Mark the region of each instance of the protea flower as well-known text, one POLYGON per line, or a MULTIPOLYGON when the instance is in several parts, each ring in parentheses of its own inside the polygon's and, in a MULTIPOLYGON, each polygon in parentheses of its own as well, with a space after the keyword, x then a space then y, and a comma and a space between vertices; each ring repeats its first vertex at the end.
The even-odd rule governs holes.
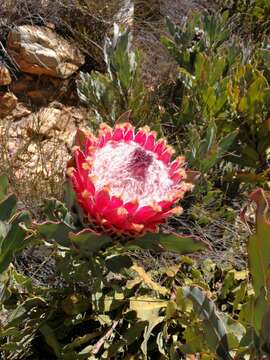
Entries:
POLYGON ((171 158, 174 151, 172 147, 166 144, 165 139, 156 139, 156 134, 147 127, 141 128, 136 132, 134 127, 129 123, 117 124, 114 129, 103 123, 100 126, 98 138, 91 133, 85 133, 79 130, 76 138, 72 161, 68 165, 67 173, 70 179, 78 201, 83 210, 87 222, 95 231, 127 236, 142 236, 146 231, 157 232, 160 224, 164 223, 169 216, 182 213, 182 208, 174 205, 183 197, 186 191, 191 189, 192 185, 186 182, 186 172, 184 168, 184 157, 179 157, 171 162, 171 158))

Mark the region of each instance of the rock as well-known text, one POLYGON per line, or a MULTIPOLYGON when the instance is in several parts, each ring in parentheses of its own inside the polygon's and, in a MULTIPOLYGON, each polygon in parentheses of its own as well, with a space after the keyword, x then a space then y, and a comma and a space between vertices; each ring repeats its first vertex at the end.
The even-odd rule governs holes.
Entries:
POLYGON ((40 75, 43 74, 63 79, 67 78, 77 71, 79 67, 84 64, 84 55, 73 45, 49 28, 29 25, 22 25, 11 30, 8 37, 7 51, 17 64, 20 70, 27 73, 40 75))
POLYGON ((24 75, 19 76, 17 80, 13 82, 10 86, 11 91, 21 100, 28 103, 31 99, 31 104, 40 105, 45 105, 54 99, 54 97, 57 97, 58 92, 56 87, 47 79, 51 79, 55 80, 60 83, 64 80, 54 78, 47 76, 43 75, 39 76, 35 76, 26 74, 22 74, 24 75))
POLYGON ((14 80, 10 86, 11 91, 17 96, 19 100, 34 105, 42 106, 46 106, 50 103, 55 100, 71 103, 77 103, 77 93, 74 89, 73 82, 74 84, 74 79, 62 79, 56 78, 46 75, 36 75, 22 74, 15 81, 14 80))
POLYGON ((28 131, 28 136, 32 136, 36 135, 41 139, 47 139, 55 137, 60 137, 60 134, 56 135, 56 133, 61 131, 64 133, 68 126, 70 122, 70 116, 65 108, 61 109, 52 107, 44 107, 39 110, 35 115, 32 122, 29 122, 28 131))
POLYGON ((18 102, 16 107, 10 114, 7 119, 11 118, 9 119, 12 121, 18 121, 18 120, 27 116, 31 114, 31 112, 28 108, 24 106, 24 104, 18 102))
POLYGON ((10 73, 8 69, 4 65, 0 63, 0 86, 4 86, 9 85, 12 81, 10 73))
MULTIPOLYGON (((7 159, 7 169, 16 183, 16 190, 21 199, 26 202, 30 201, 34 198, 39 201, 44 197, 44 192, 49 196, 56 196, 55 191, 59 191, 59 197, 62 190, 62 184, 65 175, 66 161, 69 159, 75 133, 79 123, 82 128, 86 127, 89 110, 83 107, 65 106, 58 102, 54 102, 47 107, 44 107, 16 121, 10 116, 11 121, 4 121, 0 122, 0 135, 1 145, 5 148, 7 159), (31 192, 25 192, 25 188, 29 189, 29 184, 31 184, 31 192)), ((2 172, 6 171, 3 167, 2 172)))
POLYGON ((0 92, 0 119, 5 117, 11 113, 16 107, 17 103, 17 98, 13 93, 9 92, 0 92))
POLYGON ((52 139, 56 140, 60 143, 64 143, 70 148, 71 148, 76 127, 79 123, 83 123, 87 116, 87 110, 83 108, 79 108, 67 106, 54 102, 50 106, 46 107, 42 107, 39 111, 30 115, 27 119, 25 127, 27 131, 27 136, 31 138, 37 138, 42 141, 48 139, 52 139))

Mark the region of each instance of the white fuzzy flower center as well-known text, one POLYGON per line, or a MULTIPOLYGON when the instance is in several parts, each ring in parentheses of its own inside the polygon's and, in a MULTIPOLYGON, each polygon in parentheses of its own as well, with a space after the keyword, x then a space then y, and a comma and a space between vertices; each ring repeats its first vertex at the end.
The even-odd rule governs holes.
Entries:
POLYGON ((168 167, 162 161, 158 160, 154 153, 145 150, 139 145, 134 142, 118 142, 110 141, 102 148, 96 150, 94 157, 93 170, 92 174, 96 176, 95 186, 97 191, 105 186, 109 186, 111 195, 121 196, 125 202, 131 201, 135 199, 139 200, 141 206, 151 204, 165 199, 173 187, 173 183, 168 174, 168 167))

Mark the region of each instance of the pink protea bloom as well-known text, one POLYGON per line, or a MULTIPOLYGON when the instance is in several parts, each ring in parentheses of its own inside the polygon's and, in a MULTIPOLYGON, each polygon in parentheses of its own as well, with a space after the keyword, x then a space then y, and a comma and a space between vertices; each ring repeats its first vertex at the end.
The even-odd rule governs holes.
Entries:
POLYGON ((141 236, 147 231, 158 232, 158 225, 164 223, 169 216, 182 213, 182 207, 172 207, 177 202, 182 199, 186 191, 190 190, 192 185, 186 182, 186 172, 184 168, 184 157, 179 157, 172 161, 173 148, 167 145, 164 139, 156 140, 156 134, 147 127, 141 128, 136 132, 134 127, 130 123, 116 124, 114 129, 105 124, 100 124, 99 136, 95 137, 92 133, 87 134, 79 130, 76 137, 77 139, 72 161, 68 165, 67 173, 71 180, 78 202, 83 209, 89 225, 97 231, 104 231, 112 234, 132 236, 141 236))

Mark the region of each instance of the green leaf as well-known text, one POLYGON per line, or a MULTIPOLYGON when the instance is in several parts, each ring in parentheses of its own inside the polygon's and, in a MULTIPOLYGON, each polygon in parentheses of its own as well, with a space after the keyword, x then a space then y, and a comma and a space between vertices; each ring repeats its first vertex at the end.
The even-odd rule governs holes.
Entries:
POLYGON ((2 201, 2 199, 6 196, 8 188, 8 177, 5 175, 0 175, 0 201, 2 201))
POLYGON ((17 283, 21 288, 25 289, 29 292, 32 292, 33 287, 32 284, 32 280, 31 278, 26 276, 19 272, 18 272, 14 269, 12 269, 11 274, 11 275, 13 278, 15 283, 17 283))
POLYGON ((145 123, 144 118, 153 117, 153 108, 150 93, 146 92, 140 69, 140 55, 138 51, 131 51, 131 34, 130 29, 121 30, 115 23, 113 39, 105 38, 104 54, 104 58, 108 73, 104 74, 92 70, 91 74, 80 74, 80 79, 77 84, 78 90, 78 94, 82 101, 86 102, 96 114, 97 122, 105 121, 106 119, 112 126, 116 122, 122 113, 132 110, 132 117, 136 122, 145 123))
POLYGON ((14 254, 18 252, 24 248, 28 244, 25 240, 26 234, 27 234, 25 229, 21 227, 21 223, 29 224, 31 221, 29 214, 26 212, 22 212, 17 215, 12 221, 10 228, 6 236, 3 238, 0 237, 0 273, 6 270, 13 258, 14 254))
POLYGON ((193 305, 194 311, 197 315, 202 321, 203 328, 204 330, 205 340, 210 350, 216 352, 218 356, 222 359, 227 360, 233 360, 229 353, 227 333, 226 328, 217 311, 213 301, 208 298, 205 292, 200 289, 196 287, 187 286, 182 288, 182 290, 184 297, 192 301, 193 305))
POLYGON ((201 151, 202 153, 209 152, 213 145, 214 145, 216 141, 217 128, 215 124, 216 123, 213 123, 209 125, 207 129, 206 134, 204 146, 201 147, 201 151))
POLYGON ((8 322, 9 326, 18 326, 23 319, 28 317, 29 319, 31 316, 31 312, 36 312, 36 309, 46 307, 46 303, 43 298, 39 297, 31 297, 33 298, 29 298, 23 302, 24 303, 18 305, 15 309, 10 315, 8 319, 8 322))
POLYGON ((54 352, 54 353, 59 359, 61 356, 61 347, 52 328, 46 323, 43 323, 39 330, 44 337, 46 342, 51 348, 54 352))
POLYGON ((180 254, 187 254, 198 251, 209 249, 209 246, 204 242, 200 239, 196 237, 183 236, 176 234, 161 234, 159 237, 159 241, 160 243, 166 251, 170 251, 179 253, 180 254))
POLYGON ((86 229, 76 234, 71 232, 69 235, 69 237, 76 250, 81 254, 86 256, 91 255, 96 252, 100 250, 103 247, 111 243, 111 239, 107 236, 96 233, 89 229, 86 229))
POLYGON ((11 224, 9 224, 6 222, 0 221, 0 245, 1 243, 6 236, 9 230, 10 230, 11 224))
POLYGON ((103 314, 109 312, 110 312, 123 306, 127 301, 127 299, 125 299, 124 293, 115 291, 112 290, 111 292, 105 295, 102 295, 104 294, 98 292, 92 293, 92 297, 91 299, 93 310, 103 314))
MULTIPOLYGON (((74 203, 76 200, 76 196, 75 192, 72 187, 70 181, 65 181, 63 185, 64 193, 64 202, 69 210, 70 209, 71 209, 74 204, 74 203)), ((84 144, 82 144, 81 146, 83 149, 84 144)), ((78 132, 78 137, 80 133, 81 132, 78 132)))
POLYGON ((111 359, 116 358, 116 355, 120 353, 119 350, 137 341, 140 337, 142 333, 147 325, 147 322, 143 321, 138 321, 134 324, 131 324, 127 331, 122 335, 120 340, 110 346, 108 350, 108 357, 111 359))
POLYGON ((264 315, 262 323, 262 330, 263 346, 264 350, 267 350, 269 354, 270 350, 270 306, 267 311, 267 312, 264 313, 264 315))
POLYGON ((62 308, 66 314, 71 315, 76 315, 80 313, 84 312, 90 308, 91 306, 91 302, 89 298, 87 296, 79 294, 74 293, 67 296, 62 302, 62 308))
POLYGON ((182 348, 185 353, 198 353, 202 351, 205 346, 203 342, 204 339, 202 335, 199 327, 195 326, 187 326, 185 330, 184 331, 184 336, 186 343, 182 348))
MULTIPOLYGON (((12 292, 9 286, 10 282, 10 277, 8 271, 6 271, 0 274, 0 304, 4 304, 6 300, 7 300, 12 296, 12 292)), ((0 333, 1 335, 1 331, 0 333)))
POLYGON ((261 334, 265 326, 265 318, 270 310, 270 234, 270 223, 266 216, 267 216, 269 205, 265 192, 261 189, 256 189, 250 196, 252 200, 256 202, 257 207, 256 212, 256 233, 249 238, 248 243, 248 248, 249 268, 252 278, 252 280, 255 296, 253 303, 254 310, 253 311, 253 322, 257 335, 261 334))
POLYGON ((260 294, 256 296, 253 300, 252 324, 258 336, 261 334, 263 325, 263 320, 270 308, 270 306, 267 300, 269 297, 269 295, 265 288, 261 288, 260 293, 260 294))
POLYGON ((263 48, 260 52, 261 55, 267 67, 270 68, 270 50, 264 49, 263 48))
POLYGON ((252 276, 252 280, 255 293, 256 296, 260 296, 261 288, 270 289, 270 222, 266 219, 266 215, 268 210, 268 201, 265 192, 261 189, 256 189, 250 196, 252 200, 256 202, 257 207, 256 214, 256 233, 249 238, 248 245, 249 268, 252 276))
POLYGON ((129 309, 131 311, 136 311, 137 317, 139 319, 143 321, 147 321, 150 322, 160 317, 160 313, 161 309, 165 309, 167 307, 168 301, 166 300, 161 300, 146 296, 139 296, 137 297, 131 297, 129 300, 130 304, 129 309))
POLYGON ((69 225, 64 222, 56 222, 48 221, 43 223, 35 225, 40 235, 45 238, 48 242, 55 241, 62 246, 69 247, 70 245, 69 237, 69 233, 74 229, 69 225))
POLYGON ((18 328, 12 327, 8 327, 7 329, 0 332, 0 334, 2 337, 7 336, 15 336, 20 334, 20 330, 18 328))
POLYGON ((230 147, 231 147, 237 136, 239 132, 239 130, 237 129, 226 136, 220 140, 219 145, 221 151, 220 151, 222 155, 227 151, 228 151, 230 147))
POLYGON ((180 254, 186 254, 198 251, 209 249, 209 245, 204 242, 200 239, 196 237, 192 237, 173 233, 165 234, 160 233, 156 234, 147 234, 129 244, 128 246, 136 247, 140 247, 144 249, 152 249, 158 251, 169 251, 176 252, 180 254))
POLYGON ((234 319, 226 313, 224 312, 223 312, 219 314, 226 328, 226 333, 227 331, 229 349, 237 348, 242 340, 246 333, 246 328, 242 325, 240 321, 234 319))
POLYGON ((209 74, 207 72, 205 64, 207 62, 207 58, 206 54, 202 53, 198 53, 196 57, 195 68, 195 76, 198 82, 199 81, 204 82, 206 81, 209 74))
POLYGON ((45 199, 42 208, 44 214, 48 220, 53 221, 57 221, 61 220, 66 222, 69 220, 70 216, 68 210, 64 204, 58 200, 54 198, 49 198, 51 199, 45 199))
POLYGON ((108 269, 109 270, 115 273, 117 273, 121 271, 121 269, 125 268, 129 268, 131 267, 133 263, 129 256, 125 255, 113 255, 111 256, 106 258, 105 263, 108 269))
POLYGON ((166 308, 167 304, 167 301, 156 300, 156 299, 149 297, 135 297, 130 299, 130 305, 129 309, 132 311, 136 311, 138 319, 148 322, 148 326, 145 327, 144 334, 144 339, 142 343, 141 348, 143 352, 146 360, 147 358, 148 348, 147 350, 148 341, 155 326, 162 322, 164 320, 164 316, 161 316, 160 313, 161 309, 166 308))
POLYGON ((15 211, 16 210, 17 200, 16 196, 13 193, 6 198, 4 199, 0 202, 0 221, 8 221, 15 211))
POLYGON ((222 77, 227 61, 225 57, 220 57, 218 56, 213 59, 210 59, 209 64, 211 66, 211 70, 209 74, 209 80, 211 84, 215 85, 222 77))

